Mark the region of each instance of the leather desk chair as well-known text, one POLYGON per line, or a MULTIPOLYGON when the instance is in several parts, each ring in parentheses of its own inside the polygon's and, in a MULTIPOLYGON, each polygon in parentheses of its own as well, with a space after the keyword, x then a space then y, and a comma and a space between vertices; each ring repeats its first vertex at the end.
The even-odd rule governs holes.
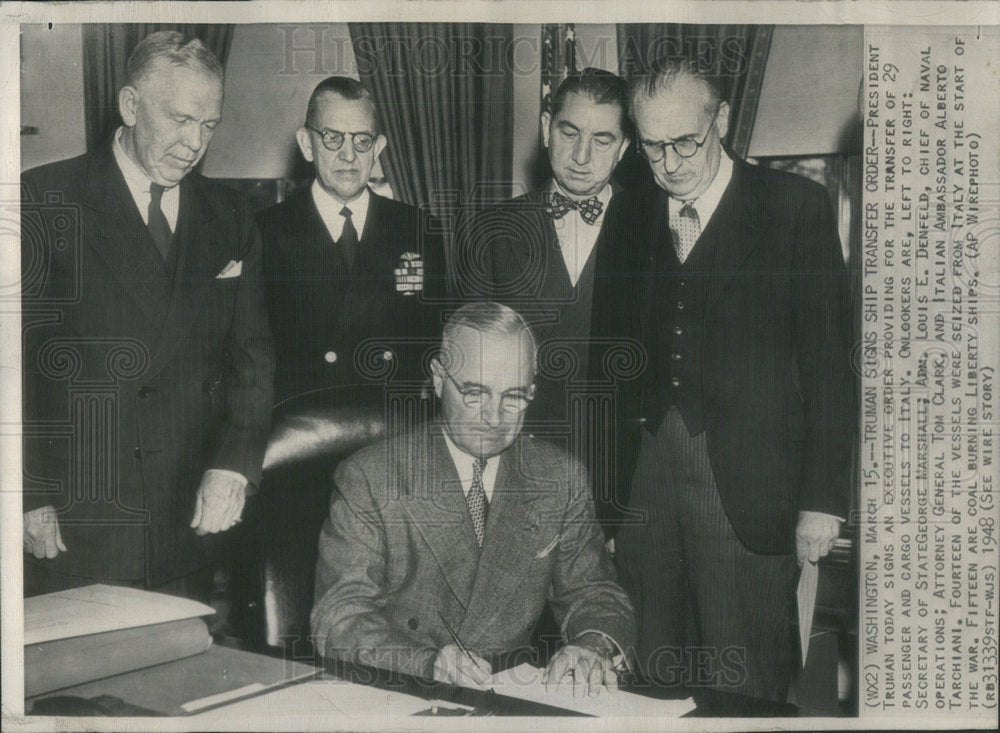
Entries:
POLYGON ((309 638, 309 615, 313 604, 315 572, 318 555, 318 538, 329 509, 333 472, 340 461, 366 445, 429 418, 433 401, 412 387, 399 394, 388 394, 383 385, 367 385, 355 387, 338 387, 298 396, 278 405, 273 412, 272 431, 264 461, 264 473, 252 520, 256 534, 259 581, 262 587, 257 588, 257 633, 263 637, 249 640, 253 646, 266 646, 290 658, 309 659, 314 651, 309 638))

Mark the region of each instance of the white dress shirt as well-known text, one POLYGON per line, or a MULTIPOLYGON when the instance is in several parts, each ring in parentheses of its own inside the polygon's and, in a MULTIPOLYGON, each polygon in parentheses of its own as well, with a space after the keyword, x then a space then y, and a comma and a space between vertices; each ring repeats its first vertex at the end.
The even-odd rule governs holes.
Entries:
MULTIPOLYGON (((443 430, 446 443, 462 485, 463 492, 467 499, 471 489, 474 473, 474 466, 475 458, 458 448, 448 435, 447 431, 443 430)), ((500 454, 488 459, 482 476, 483 486, 487 500, 491 502, 500 459, 500 454)))
MULTIPOLYGON (((563 259, 570 278, 571 284, 575 287, 599 236, 604 217, 613 194, 610 184, 607 184, 597 196, 603 205, 601 213, 593 224, 586 224, 578 211, 570 211, 561 218, 553 220, 563 259)), ((554 179, 550 190, 570 198, 554 179)))
POLYGON ((346 206, 351 210, 352 221, 360 242, 363 233, 370 201, 370 191, 367 187, 357 198, 347 204, 341 203, 321 187, 315 179, 310 191, 321 218, 335 243, 340 240, 346 219, 340 212, 346 206))
MULTIPOLYGON (((151 199, 150 188, 151 181, 142 169, 127 155, 122 144, 122 138, 125 128, 119 127, 114 136, 113 153, 134 201, 144 222, 148 226, 148 211, 151 199)), ((175 231, 179 214, 179 184, 169 188, 165 189, 161 199, 160 207, 172 232, 175 231)))

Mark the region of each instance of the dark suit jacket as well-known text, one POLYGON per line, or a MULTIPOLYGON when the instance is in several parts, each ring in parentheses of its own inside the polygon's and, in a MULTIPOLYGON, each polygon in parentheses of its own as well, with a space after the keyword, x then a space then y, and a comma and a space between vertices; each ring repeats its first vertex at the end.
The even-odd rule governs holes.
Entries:
POLYGON ((443 248, 435 220, 422 214, 417 208, 372 194, 354 268, 350 271, 322 220, 311 195, 309 186, 283 202, 262 212, 258 217, 265 248, 265 274, 269 311, 276 342, 277 361, 276 388, 278 400, 321 388, 378 382, 388 379, 421 381, 425 376, 421 363, 426 352, 436 346, 441 326, 437 308, 445 295, 445 270, 443 248), (422 255, 425 287, 422 293, 406 294, 397 290, 395 270, 405 252, 422 255), (393 354, 389 362, 382 359, 387 350, 393 354))
MULTIPOLYGON (((601 520, 610 512, 611 497, 620 493, 632 464, 622 464, 614 451, 606 450, 618 442, 615 414, 634 416, 636 407, 624 405, 623 398, 635 400, 635 391, 620 391, 621 383, 638 379, 646 364, 645 352, 628 323, 635 315, 612 310, 620 301, 619 288, 633 289, 641 281, 638 245, 649 225, 632 191, 615 186, 593 253, 593 275, 588 345, 546 342, 562 309, 579 296, 583 280, 573 289, 559 247, 554 221, 543 210, 544 187, 460 219, 456 234, 460 238, 459 278, 465 298, 492 298, 515 308, 531 322, 541 348, 537 395, 527 417, 532 430, 564 430, 571 416, 567 388, 589 382, 591 396, 587 431, 605 431, 600 435, 570 437, 570 446, 590 470, 601 520), (586 368, 576 368, 581 355, 586 361, 586 368)), ((552 436, 565 440, 565 434, 552 436)))
POLYGON ((545 442, 522 436, 501 455, 482 550, 478 547, 461 483, 439 427, 427 427, 367 447, 339 465, 334 478, 337 490, 321 535, 312 629, 324 654, 430 677, 435 652, 452 641, 440 616, 444 617, 469 649, 484 656, 525 646, 548 598, 566 639, 572 640, 586 630, 601 630, 627 649, 635 639, 632 604, 618 584, 594 515, 584 470, 568 454, 545 442))
POLYGON ((25 511, 53 503, 68 551, 54 560, 35 561, 61 572, 107 580, 144 579, 152 586, 191 572, 202 564, 200 541, 189 527, 201 474, 208 468, 231 469, 258 483, 270 416, 273 357, 260 280, 261 243, 247 204, 237 194, 194 173, 180 183, 180 211, 174 238, 178 274, 171 280, 132 198, 110 148, 29 171, 23 175, 22 219, 25 511), (226 267, 235 277, 218 277, 226 267))
MULTIPOLYGON (((788 552, 794 547, 794 525, 799 510, 821 511, 847 518, 855 411, 850 355, 851 321, 846 273, 828 196, 822 186, 793 175, 734 161, 733 178, 711 219, 705 225, 697 247, 708 247, 711 262, 703 336, 701 377, 709 455, 726 513, 744 545, 757 552, 788 552)), ((634 462, 637 446, 636 424, 655 432, 669 406, 669 330, 662 327, 667 312, 657 305, 669 296, 671 255, 666 195, 653 186, 644 195, 648 219, 639 262, 623 263, 616 269, 622 274, 641 266, 645 284, 637 289, 634 277, 604 282, 610 317, 642 341, 649 359, 639 394, 622 398, 635 409, 622 425, 623 463, 634 462)), ((627 504, 627 495, 618 498, 618 506, 627 504)))

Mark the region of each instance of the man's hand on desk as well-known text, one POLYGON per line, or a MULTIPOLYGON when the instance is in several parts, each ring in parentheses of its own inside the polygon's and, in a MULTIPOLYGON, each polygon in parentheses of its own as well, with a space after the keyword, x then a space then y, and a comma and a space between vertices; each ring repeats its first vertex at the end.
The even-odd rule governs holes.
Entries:
POLYGON ((796 551, 799 567, 807 560, 814 564, 829 553, 840 533, 841 519, 835 516, 820 512, 808 511, 800 511, 796 532, 796 551))
POLYGON ((57 517, 53 506, 50 505, 24 513, 23 518, 23 543, 24 551, 31 553, 37 558, 55 558, 61 552, 68 551, 62 539, 57 517))
POLYGON ((201 535, 226 531, 240 521, 245 502, 245 491, 248 481, 239 474, 229 471, 210 469, 204 474, 197 493, 194 517, 190 526, 195 529, 196 534, 201 535))
POLYGON ((602 688, 618 690, 617 674, 612 659, 614 650, 611 644, 597 635, 588 634, 559 650, 550 661, 542 678, 547 688, 568 680, 572 683, 574 696, 591 695, 598 695, 602 688))
POLYGON ((490 683, 492 672, 491 664, 470 651, 467 656, 456 644, 449 644, 439 650, 435 659, 433 673, 433 680, 455 685, 483 689, 490 683))

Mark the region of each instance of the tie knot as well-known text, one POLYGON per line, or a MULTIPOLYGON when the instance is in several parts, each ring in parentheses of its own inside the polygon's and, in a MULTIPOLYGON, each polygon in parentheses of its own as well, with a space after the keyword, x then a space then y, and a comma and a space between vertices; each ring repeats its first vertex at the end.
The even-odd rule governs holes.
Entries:
POLYGON ((352 212, 346 205, 341 209, 340 213, 345 219, 350 220, 352 216, 352 212))
POLYGON ((698 215, 697 210, 694 205, 694 201, 685 201, 679 212, 679 215, 698 220, 698 215))
POLYGON ((481 480, 487 463, 487 459, 483 458, 476 458, 473 464, 474 476, 474 480, 481 480))
POLYGON ((151 199, 155 206, 159 207, 165 188, 161 185, 151 181, 150 186, 150 191, 151 199))

